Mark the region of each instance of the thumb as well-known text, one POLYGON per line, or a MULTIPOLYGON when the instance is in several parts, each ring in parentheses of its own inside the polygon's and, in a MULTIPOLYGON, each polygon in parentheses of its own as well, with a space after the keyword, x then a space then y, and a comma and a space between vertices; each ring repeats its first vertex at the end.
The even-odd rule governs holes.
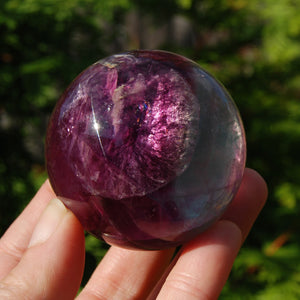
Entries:
POLYGON ((0 299, 74 299, 80 284, 83 272, 84 264, 84 233, 81 225, 75 216, 58 199, 50 200, 48 205, 42 214, 33 232, 28 248, 25 252, 18 265, 4 278, 0 284, 0 299))

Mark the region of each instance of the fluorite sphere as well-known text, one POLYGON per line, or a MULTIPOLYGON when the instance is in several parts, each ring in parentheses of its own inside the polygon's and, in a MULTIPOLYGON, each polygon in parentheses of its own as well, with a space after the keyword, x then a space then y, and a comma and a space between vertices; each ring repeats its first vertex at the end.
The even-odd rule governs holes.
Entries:
POLYGON ((161 249, 176 246, 186 242, 196 236, 219 218, 233 198, 241 182, 245 163, 245 137, 242 122, 235 104, 222 85, 194 62, 176 54, 160 51, 132 51, 102 59, 85 70, 74 80, 59 100, 51 117, 46 138, 46 156, 47 170, 52 187, 59 198, 73 211, 87 231, 110 244, 128 248, 161 249))

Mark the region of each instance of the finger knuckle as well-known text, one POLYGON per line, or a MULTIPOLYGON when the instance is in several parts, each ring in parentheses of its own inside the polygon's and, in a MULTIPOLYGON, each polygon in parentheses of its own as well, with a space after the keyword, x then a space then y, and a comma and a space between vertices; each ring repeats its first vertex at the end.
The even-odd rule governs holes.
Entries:
POLYGON ((191 297, 188 299, 209 300, 213 300, 213 298, 211 297, 200 287, 199 280, 190 275, 186 273, 176 273, 176 276, 169 278, 167 278, 165 285, 168 286, 168 289, 172 289, 178 293, 186 297, 191 297))

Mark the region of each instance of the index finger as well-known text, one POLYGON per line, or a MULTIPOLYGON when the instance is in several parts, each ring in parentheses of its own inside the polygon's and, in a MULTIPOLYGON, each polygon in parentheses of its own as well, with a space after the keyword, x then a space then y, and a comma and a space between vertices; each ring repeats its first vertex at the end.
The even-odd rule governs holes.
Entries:
POLYGON ((182 251, 174 262, 173 268, 168 270, 163 277, 154 290, 149 299, 217 299, 227 279, 233 264, 235 258, 244 240, 248 234, 259 213, 266 202, 267 194, 267 187, 261 176, 255 171, 250 169, 246 169, 244 174, 243 181, 236 196, 227 211, 220 220, 208 230, 184 246, 182 251))
POLYGON ((242 183, 235 198, 229 206, 225 213, 222 217, 223 220, 228 220, 236 224, 240 228, 242 235, 243 241, 245 240, 258 215, 262 209, 265 204, 267 197, 268 191, 267 186, 264 180, 255 170, 246 168, 242 183))

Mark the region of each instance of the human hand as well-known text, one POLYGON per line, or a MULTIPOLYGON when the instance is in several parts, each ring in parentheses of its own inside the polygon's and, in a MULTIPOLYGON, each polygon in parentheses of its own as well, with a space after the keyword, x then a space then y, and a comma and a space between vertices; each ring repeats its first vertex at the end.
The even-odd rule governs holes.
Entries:
MULTIPOLYGON (((127 250, 112 246, 96 269, 85 287, 78 296, 77 300, 92 299, 176 299, 217 299, 229 275, 232 265, 237 254, 267 198, 267 187, 262 178, 254 170, 246 169, 241 186, 238 193, 226 212, 218 222, 205 232, 183 246, 175 258, 171 261, 175 249, 159 251, 143 251, 127 250)), ((75 299, 83 275, 85 251, 84 246, 84 232, 82 226, 72 212, 66 209, 58 199, 52 200, 56 197, 47 180, 32 200, 22 213, 9 228, 0 240, 0 299, 75 299)))

